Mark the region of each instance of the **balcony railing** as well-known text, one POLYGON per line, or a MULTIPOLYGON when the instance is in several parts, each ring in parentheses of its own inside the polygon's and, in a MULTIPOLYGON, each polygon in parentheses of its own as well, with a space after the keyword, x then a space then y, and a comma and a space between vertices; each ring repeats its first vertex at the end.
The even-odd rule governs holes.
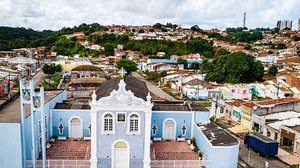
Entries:
POLYGON ((205 163, 201 160, 152 160, 150 164, 151 168, 177 168, 181 167, 188 168, 201 168, 205 166, 205 163))
MULTIPOLYGON (((81 168, 89 168, 90 166, 90 160, 46 160, 46 167, 64 167, 81 168)), ((42 160, 37 160, 36 163, 36 167, 38 168, 42 168, 43 165, 42 160)), ((27 168, 30 168, 34 166, 32 166, 32 162, 31 160, 27 160, 27 168)))

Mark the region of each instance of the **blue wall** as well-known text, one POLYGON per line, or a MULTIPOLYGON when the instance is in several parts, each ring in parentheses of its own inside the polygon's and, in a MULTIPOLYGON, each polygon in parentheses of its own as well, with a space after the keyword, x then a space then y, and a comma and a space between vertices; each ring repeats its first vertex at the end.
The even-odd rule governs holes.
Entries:
POLYGON ((144 149, 145 127, 145 115, 143 111, 135 111, 131 109, 126 109, 127 112, 126 113, 126 123, 116 123, 116 113, 119 112, 125 112, 125 111, 98 111, 98 115, 97 122, 98 126, 97 135, 97 147, 98 167, 105 168, 110 168, 111 166, 111 160, 112 154, 111 156, 112 150, 111 150, 113 143, 117 140, 122 139, 128 142, 130 149, 130 168, 142 167, 143 163, 144 155, 144 149), (102 117, 105 112, 109 112, 113 114, 115 118, 114 122, 115 126, 115 134, 105 134, 101 133, 102 129, 102 117), (131 113, 138 113, 141 119, 140 126, 140 134, 128 134, 128 128, 129 120, 128 118, 131 113))
MULTIPOLYGON (((51 117, 50 110, 53 109, 56 104, 56 103, 60 103, 67 98, 66 95, 66 90, 65 90, 61 92, 56 96, 47 102, 44 106, 44 113, 47 118, 47 128, 45 128, 45 132, 47 132, 47 138, 46 142, 50 139, 52 132, 51 134, 51 130, 50 117, 51 117)), ((33 116, 29 115, 25 120, 25 142, 26 156, 26 160, 30 160, 32 159, 31 152, 32 141, 31 134, 31 117, 33 116)), ((36 149, 35 154, 37 159, 40 153, 40 145, 39 140, 41 136, 40 132, 39 131, 39 122, 41 119, 41 113, 40 111, 36 111, 35 113, 34 111, 35 121, 34 119, 35 131, 35 145, 36 149)))
POLYGON ((0 123, 0 131, 1 135, 0 142, 0 167, 3 168, 18 168, 22 167, 22 162, 21 135, 20 124, 18 123, 0 123))
POLYGON ((210 111, 198 111, 194 112, 195 114, 195 120, 194 118, 195 123, 206 123, 210 122, 210 111))
POLYGON ((239 149, 239 144, 234 146, 213 146, 199 128, 195 125, 194 134, 194 136, 196 140, 197 145, 200 151, 206 159, 206 163, 207 163, 206 167, 211 168, 237 168, 239 149))
POLYGON ((79 110, 57 109, 53 109, 52 114, 53 133, 53 136, 58 137, 58 136, 69 137, 69 123, 70 119, 74 117, 78 117, 80 118, 82 122, 83 134, 84 137, 90 137, 89 128, 91 121, 90 114, 90 110, 79 110), (62 122, 64 127, 63 132, 63 134, 59 134, 59 130, 58 127, 60 123, 61 121, 62 122))
POLYGON ((171 118, 175 120, 176 122, 176 137, 180 137, 178 136, 182 135, 182 127, 184 123, 187 127, 185 139, 190 139, 191 137, 191 129, 193 117, 193 112, 186 111, 180 112, 169 111, 163 112, 161 111, 157 112, 153 111, 152 114, 151 125, 151 129, 155 123, 156 127, 157 125, 157 132, 155 136, 153 135, 151 130, 151 137, 162 137, 163 124, 164 122, 167 118, 171 118))

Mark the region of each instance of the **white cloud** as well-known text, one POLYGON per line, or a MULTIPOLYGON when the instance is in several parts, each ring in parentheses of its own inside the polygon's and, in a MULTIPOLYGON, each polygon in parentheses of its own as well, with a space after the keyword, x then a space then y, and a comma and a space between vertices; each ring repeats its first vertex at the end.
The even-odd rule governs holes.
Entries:
POLYGON ((37 0, 0 0, 0 6, 2 7, 0 11, 0 25, 30 27, 36 29, 59 29, 65 26, 71 26, 78 25, 82 23, 91 23, 95 22, 106 25, 109 24, 130 24, 134 25, 153 24, 157 22, 165 23, 170 22, 180 24, 186 27, 196 24, 203 28, 221 28, 242 26, 243 12, 247 12, 247 19, 246 26, 251 28, 260 27, 274 27, 277 20, 284 19, 294 20, 294 27, 296 27, 296 22, 300 15, 300 11, 296 8, 300 6, 299 0, 215 0, 123 0, 90 0, 86 1, 80 0, 45 0, 41 1, 37 0))

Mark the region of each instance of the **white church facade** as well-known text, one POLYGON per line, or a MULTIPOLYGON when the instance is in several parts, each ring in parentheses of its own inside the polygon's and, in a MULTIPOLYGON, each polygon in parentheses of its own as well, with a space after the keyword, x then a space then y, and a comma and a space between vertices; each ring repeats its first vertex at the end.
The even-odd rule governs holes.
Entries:
MULTIPOLYGON (((99 168, 145 168, 156 167, 152 164, 161 162, 156 162, 165 151, 159 151, 161 147, 155 148, 156 143, 172 143, 171 149, 176 149, 176 142, 182 144, 191 139, 195 139, 198 152, 190 152, 199 162, 207 167, 237 167, 239 145, 239 141, 210 122, 210 114, 207 109, 191 104, 180 102, 153 101, 144 82, 128 76, 124 79, 111 79, 104 82, 92 95, 89 103, 82 103, 68 100, 66 90, 45 91, 41 89, 37 91, 33 88, 33 82, 27 85, 20 81, 20 95, 10 100, 5 107, 0 107, 0 135, 7 135, 0 140, 0 151, 8 151, 0 154, 0 167, 30 167, 49 166, 52 159, 51 154, 64 150, 64 146, 58 147, 60 143, 79 143, 88 143, 87 154, 83 154, 84 167, 99 168)), ((178 152, 174 152, 182 158, 187 154, 178 152)), ((64 160, 64 156, 55 159, 58 165, 57 160, 64 160)), ((166 151, 168 156, 172 152, 166 151)), ((72 159, 68 161, 72 166, 72 159)), ((167 160, 171 158, 161 157, 167 160)))

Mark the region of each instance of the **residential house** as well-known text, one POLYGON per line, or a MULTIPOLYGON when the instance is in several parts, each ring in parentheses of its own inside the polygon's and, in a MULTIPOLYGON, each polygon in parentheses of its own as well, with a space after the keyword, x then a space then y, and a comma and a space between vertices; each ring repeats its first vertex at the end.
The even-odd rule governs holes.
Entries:
POLYGON ((252 102, 249 102, 245 103, 240 106, 241 110, 241 125, 248 129, 248 130, 252 130, 251 116, 254 110, 255 108, 256 110, 256 105, 252 102))
POLYGON ((232 91, 226 86, 222 86, 224 87, 219 87, 220 91, 221 91, 222 99, 227 100, 232 100, 232 91))
POLYGON ((208 99, 214 100, 215 99, 220 99, 222 97, 222 93, 220 89, 218 88, 209 88, 208 91, 208 99))
POLYGON ((234 85, 233 86, 229 86, 230 91, 231 89, 232 94, 232 98, 235 99, 244 99, 251 100, 252 94, 251 96, 250 88, 248 86, 244 86, 234 85))
POLYGON ((240 106, 246 103, 245 101, 241 100, 235 100, 231 102, 226 103, 232 106, 231 109, 232 109, 231 114, 230 116, 229 114, 229 117, 232 121, 236 123, 240 123, 241 121, 241 110, 240 106))
POLYGON ((264 115, 256 114, 252 114, 252 116, 253 128, 257 131, 261 133, 265 136, 269 138, 279 142, 280 140, 280 135, 279 137, 280 131, 280 127, 283 125, 289 124, 290 122, 296 118, 300 117, 300 113, 295 111, 283 111, 281 112, 271 113, 264 115))
POLYGON ((292 123, 290 124, 292 125, 285 125, 281 126, 280 135, 280 145, 288 149, 290 149, 290 151, 299 156, 300 156, 300 120, 299 118, 297 122, 296 118, 294 121, 296 122, 292 123))

